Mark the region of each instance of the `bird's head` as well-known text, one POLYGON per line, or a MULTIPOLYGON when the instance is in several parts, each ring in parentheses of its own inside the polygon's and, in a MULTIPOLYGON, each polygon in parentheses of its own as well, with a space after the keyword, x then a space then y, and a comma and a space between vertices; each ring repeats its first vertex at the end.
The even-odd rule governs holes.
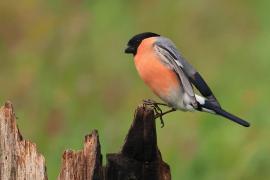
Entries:
POLYGON ((141 33, 134 36, 128 41, 127 48, 125 49, 125 53, 129 54, 133 54, 134 56, 136 55, 138 46, 140 45, 143 40, 147 38, 160 36, 160 35, 155 33, 149 32, 143 32, 145 33, 141 33))

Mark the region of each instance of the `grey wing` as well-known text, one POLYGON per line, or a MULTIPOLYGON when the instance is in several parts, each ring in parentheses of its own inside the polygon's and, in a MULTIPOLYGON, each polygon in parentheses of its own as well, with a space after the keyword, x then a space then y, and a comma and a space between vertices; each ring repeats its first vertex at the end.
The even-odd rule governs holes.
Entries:
POLYGON ((197 107, 197 100, 196 102, 195 96, 192 85, 191 84, 183 70, 181 66, 175 59, 174 54, 173 54, 165 48, 157 41, 155 44, 155 46, 156 50, 164 64, 166 65, 175 71, 180 79, 183 86, 184 90, 190 98, 191 102, 194 107, 197 107))
POLYGON ((169 54, 171 61, 172 61, 176 62, 174 64, 178 66, 178 68, 182 68, 181 69, 188 78, 195 86, 198 89, 200 93, 210 101, 217 106, 220 107, 220 105, 218 101, 202 77, 191 64, 188 63, 178 51, 173 42, 166 38, 162 37, 161 36, 155 44, 158 47, 162 50, 164 54, 169 54))

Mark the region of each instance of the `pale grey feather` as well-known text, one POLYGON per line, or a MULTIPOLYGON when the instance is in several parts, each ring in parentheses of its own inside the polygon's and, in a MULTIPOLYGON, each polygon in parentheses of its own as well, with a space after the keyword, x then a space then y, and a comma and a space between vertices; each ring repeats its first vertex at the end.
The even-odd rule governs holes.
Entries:
POLYGON ((173 42, 169 39, 161 36, 162 37, 158 37, 156 42, 155 44, 166 49, 172 56, 173 54, 173 60, 177 62, 178 66, 180 64, 184 71, 188 76, 192 76, 193 75, 197 72, 195 68, 189 63, 188 63, 182 55, 182 53, 178 50, 173 42))
POLYGON ((157 53, 161 58, 160 58, 163 62, 167 66, 175 71, 180 79, 183 86, 184 90, 187 94, 189 97, 192 105, 196 107, 197 105, 193 88, 188 78, 182 68, 184 68, 184 64, 186 64, 186 62, 182 61, 184 62, 179 61, 180 57, 180 53, 177 52, 177 50, 172 42, 168 39, 163 37, 159 37, 157 41, 155 42, 154 47, 157 53))

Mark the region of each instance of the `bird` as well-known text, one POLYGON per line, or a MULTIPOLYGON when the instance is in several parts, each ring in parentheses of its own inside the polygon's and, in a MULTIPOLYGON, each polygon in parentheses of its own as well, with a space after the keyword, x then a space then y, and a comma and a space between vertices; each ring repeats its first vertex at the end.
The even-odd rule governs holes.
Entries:
POLYGON ((250 123, 228 112, 222 108, 219 102, 199 72, 186 60, 173 42, 168 38, 152 32, 144 32, 133 36, 128 42, 125 53, 134 55, 134 63, 140 77, 161 100, 166 103, 157 103, 151 99, 144 101, 153 105, 159 109, 155 112, 161 112, 157 117, 161 117, 166 114, 177 110, 186 111, 196 111, 205 112, 221 116, 226 118, 245 127, 249 127, 250 123), (163 113, 157 105, 165 105, 171 108, 169 111, 163 113), (201 94, 196 94, 194 91, 195 87, 199 92, 201 94))

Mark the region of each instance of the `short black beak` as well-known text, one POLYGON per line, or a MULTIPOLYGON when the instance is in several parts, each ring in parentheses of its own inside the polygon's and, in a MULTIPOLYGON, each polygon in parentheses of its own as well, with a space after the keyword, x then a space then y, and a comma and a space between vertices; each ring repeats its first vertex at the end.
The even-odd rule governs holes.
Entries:
POLYGON ((134 54, 135 50, 133 47, 129 46, 125 49, 125 53, 129 54, 133 53, 131 54, 134 54))

